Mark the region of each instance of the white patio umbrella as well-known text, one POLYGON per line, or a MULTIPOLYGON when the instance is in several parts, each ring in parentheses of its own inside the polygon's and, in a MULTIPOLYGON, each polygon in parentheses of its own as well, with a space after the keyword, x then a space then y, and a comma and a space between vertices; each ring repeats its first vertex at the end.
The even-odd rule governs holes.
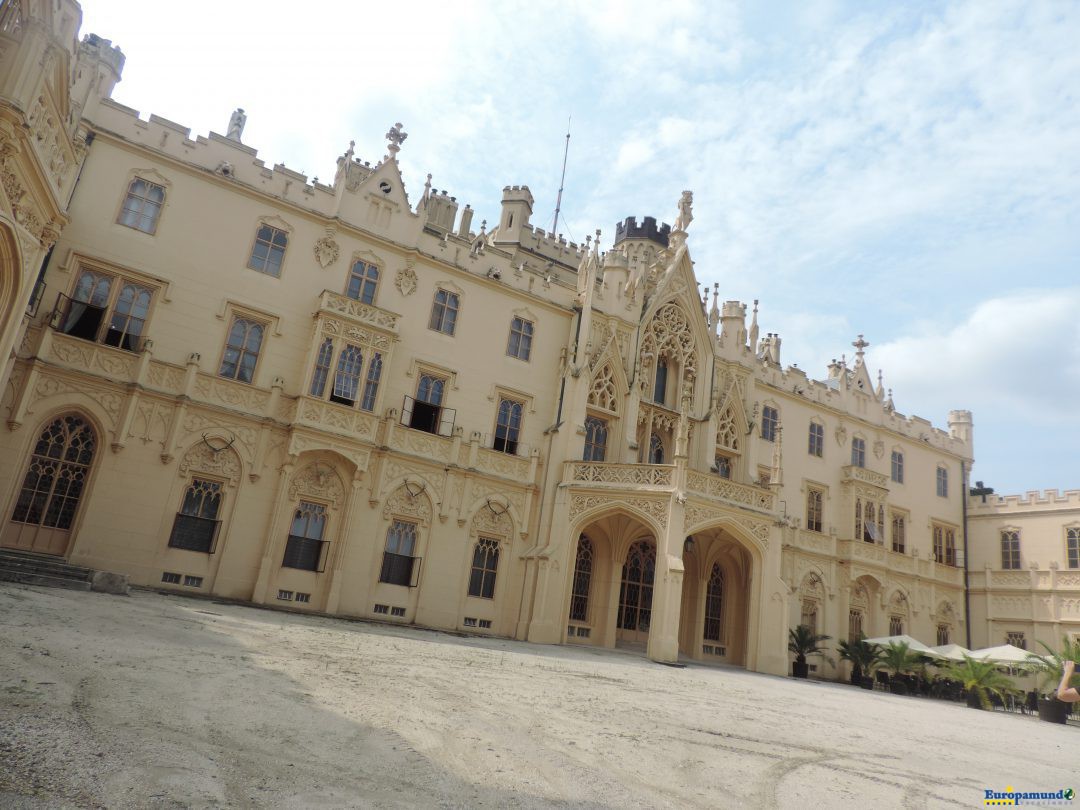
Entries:
POLYGON ((1031 653, 1027 651, 1009 644, 975 650, 970 653, 970 657, 982 660, 987 660, 1003 664, 1017 664, 1032 663, 1034 659, 1031 653))
POLYGON ((865 639, 865 643, 882 646, 887 646, 894 643, 907 643, 909 650, 931 657, 945 657, 907 634, 900 635, 865 639))
POLYGON ((960 645, 951 643, 952 644, 941 645, 930 648, 933 651, 937 653, 945 659, 953 661, 960 662, 964 660, 964 656, 973 657, 972 652, 960 645))

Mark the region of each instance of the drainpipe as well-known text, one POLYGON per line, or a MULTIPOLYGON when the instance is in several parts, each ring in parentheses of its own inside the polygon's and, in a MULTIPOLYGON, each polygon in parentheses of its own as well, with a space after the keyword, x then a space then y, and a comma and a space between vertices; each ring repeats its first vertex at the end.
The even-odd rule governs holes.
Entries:
POLYGON ((971 630, 970 607, 969 578, 968 525, 967 509, 968 487, 967 476, 968 472, 966 462, 962 460, 961 465, 962 523, 964 555, 964 604, 966 639, 966 647, 971 650, 971 630))

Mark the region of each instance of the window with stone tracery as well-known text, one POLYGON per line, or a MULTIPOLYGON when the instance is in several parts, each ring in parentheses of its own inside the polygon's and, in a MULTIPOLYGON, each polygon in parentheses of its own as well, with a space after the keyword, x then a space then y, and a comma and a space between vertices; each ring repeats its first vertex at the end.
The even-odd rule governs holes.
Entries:
POLYGON ((641 356, 645 361, 642 365, 651 365, 648 358, 655 358, 658 367, 666 363, 675 368, 680 369, 683 377, 692 377, 697 370, 697 356, 692 332, 688 321, 679 307, 672 302, 660 308, 647 327, 642 339, 641 356))
POLYGON ((733 450, 738 450, 738 431, 733 408, 729 405, 720 416, 717 429, 717 444, 723 447, 733 450))
POLYGON ((595 374, 588 398, 588 404, 612 412, 617 412, 618 397, 612 369, 610 364, 606 364, 595 374))
POLYGON ((706 591, 704 625, 703 637, 705 641, 723 642, 723 595, 724 579, 722 570, 718 564, 714 564, 712 568, 706 591))
POLYGON ((589 599, 593 566, 593 547, 591 541, 583 535, 579 539, 575 564, 569 619, 573 621, 586 622, 588 618, 589 599))

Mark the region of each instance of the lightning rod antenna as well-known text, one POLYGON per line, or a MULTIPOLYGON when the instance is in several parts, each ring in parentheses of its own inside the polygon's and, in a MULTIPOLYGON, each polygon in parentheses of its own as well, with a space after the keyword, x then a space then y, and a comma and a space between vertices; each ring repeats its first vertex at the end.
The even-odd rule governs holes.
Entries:
POLYGON ((552 233, 557 234, 557 226, 561 209, 561 203, 564 187, 565 178, 570 137, 570 128, 571 116, 568 116, 568 122, 562 169, 560 181, 560 187, 558 191, 556 207, 552 229, 552 233))

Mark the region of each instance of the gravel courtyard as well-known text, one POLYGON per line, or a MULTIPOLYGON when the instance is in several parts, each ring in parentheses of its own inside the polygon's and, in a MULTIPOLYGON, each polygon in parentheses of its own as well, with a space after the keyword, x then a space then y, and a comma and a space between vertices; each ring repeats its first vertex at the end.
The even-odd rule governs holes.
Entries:
POLYGON ((631 653, 542 646, 276 612, 143 592, 124 597, 0 584, 0 807, 58 807, 707 807, 711 808, 982 807, 983 789, 1048 790, 1080 786, 1080 729, 942 703, 717 668, 660 666, 631 653))

